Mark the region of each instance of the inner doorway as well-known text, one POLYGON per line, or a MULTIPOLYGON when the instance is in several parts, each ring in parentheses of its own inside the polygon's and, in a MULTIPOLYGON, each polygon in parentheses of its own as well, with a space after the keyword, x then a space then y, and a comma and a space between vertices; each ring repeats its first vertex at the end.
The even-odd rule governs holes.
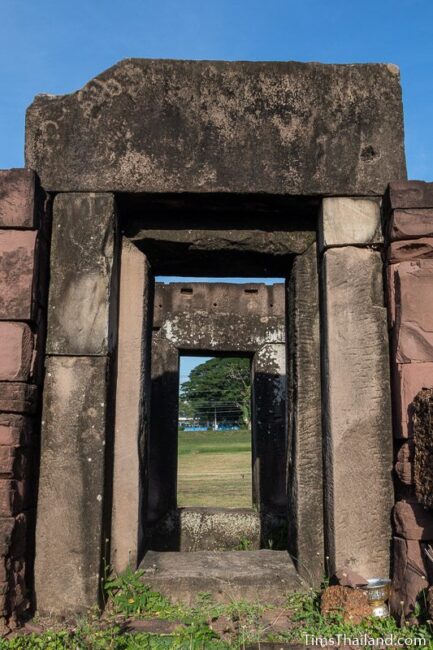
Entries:
MULTIPOLYGON (((287 534, 282 534, 281 525, 287 530, 287 413, 285 284, 281 283, 178 282, 162 283, 157 281, 155 287, 151 371, 151 416, 148 447, 148 501, 146 529, 151 532, 151 545, 163 543, 166 551, 170 536, 166 532, 172 529, 171 542, 179 550, 183 544, 186 520, 207 519, 206 528, 212 532, 196 539, 193 546, 221 544, 220 536, 215 533, 217 528, 224 532, 225 542, 229 549, 234 539, 227 540, 226 530, 236 530, 238 538, 243 536, 243 530, 254 528, 253 542, 256 548, 271 548, 278 536, 278 545, 287 545, 287 534), (248 398, 243 405, 223 402, 229 398, 223 392, 215 397, 211 405, 198 401, 195 413, 183 416, 207 431, 201 433, 201 452, 189 457, 189 489, 195 474, 195 493, 182 502, 185 497, 182 487, 186 459, 179 456, 178 451, 185 451, 179 431, 179 410, 180 360, 197 354, 211 356, 205 368, 227 365, 234 383, 242 358, 249 382, 242 387, 248 390, 248 398), (244 484, 250 486, 244 504, 239 502, 235 484, 229 487, 230 495, 215 486, 210 490, 202 486, 203 473, 199 456, 209 450, 207 429, 215 429, 221 435, 230 425, 228 413, 245 423, 250 446, 243 458, 251 458, 250 473, 246 464, 243 478, 244 484), (217 421, 219 408, 227 409, 221 422, 217 421), (215 492, 220 492, 217 505, 201 499, 216 499, 215 492), (235 522, 228 525, 227 516, 235 522), (251 437, 247 432, 251 423, 251 437)), ((215 469, 221 448, 212 448, 215 469)))
POLYGON ((251 358, 222 356, 208 358, 180 355, 180 364, 177 493, 177 507, 248 508, 253 507, 252 478, 251 386, 251 358))

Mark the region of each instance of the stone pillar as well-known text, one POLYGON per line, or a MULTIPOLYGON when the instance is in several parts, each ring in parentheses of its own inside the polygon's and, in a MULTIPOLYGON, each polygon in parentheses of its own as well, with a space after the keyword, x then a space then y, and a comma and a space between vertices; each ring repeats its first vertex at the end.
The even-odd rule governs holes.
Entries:
POLYGON ((117 365, 115 428, 114 451, 113 498, 111 561, 116 572, 124 571, 129 565, 134 569, 138 566, 143 539, 142 520, 142 503, 145 497, 146 485, 145 451, 148 434, 150 403, 150 350, 152 319, 153 277, 146 257, 127 238, 122 239, 119 308, 119 325, 117 365))
POLYGON ((433 376, 433 183, 413 182, 391 183, 385 198, 385 208, 387 243, 387 268, 388 308, 391 345, 394 397, 395 476, 396 500, 394 511, 394 569, 391 608, 396 615, 410 618, 414 615, 418 593, 426 588, 431 571, 423 549, 433 543, 433 519, 431 495, 431 479, 433 474, 430 467, 431 413, 433 376))
POLYGON ((15 626, 30 605, 34 548, 34 533, 36 478, 36 462, 34 449, 37 445, 40 419, 39 390, 42 383, 41 362, 45 341, 46 277, 45 269, 49 236, 49 215, 47 199, 32 171, 24 169, 0 171, 0 439, 0 634, 15 626))
POLYGON ((316 244, 295 258, 288 286, 288 335, 287 339, 289 395, 289 450, 288 457, 289 549, 299 572, 310 585, 318 586, 323 578, 324 568, 323 479, 321 401, 320 340, 319 296, 316 244))
POLYGON ((393 499, 391 474, 392 448, 389 361, 381 252, 372 248, 382 243, 379 206, 374 199, 327 198, 323 200, 319 229, 320 250, 322 257, 322 279, 321 283, 324 344, 323 383, 325 439, 324 451, 325 477, 326 534, 330 571, 348 565, 366 577, 385 576, 389 574, 389 550, 391 539, 390 515, 393 499))
POLYGON ((107 513, 111 511, 110 466, 105 460, 112 457, 110 430, 114 414, 109 410, 113 402, 110 380, 117 322, 117 266, 116 219, 114 197, 110 194, 88 194, 58 194, 54 201, 53 219, 46 369, 43 406, 40 471, 36 539, 35 583, 37 607, 40 612, 60 613, 84 610, 97 604, 104 553, 108 547, 110 532, 107 513))
POLYGON ((254 495, 263 514, 272 513, 285 515, 287 509, 286 482, 286 460, 287 438, 286 413, 286 361, 285 342, 264 343, 255 354, 253 360, 253 385, 252 389, 253 415, 253 469, 254 495))
POLYGON ((179 356, 178 349, 169 341, 163 337, 155 335, 152 342, 152 358, 151 375, 152 379, 151 396, 151 410, 152 416, 149 436, 148 455, 148 486, 147 523, 151 525, 157 522, 170 511, 177 507, 177 452, 178 418, 179 364, 179 356))

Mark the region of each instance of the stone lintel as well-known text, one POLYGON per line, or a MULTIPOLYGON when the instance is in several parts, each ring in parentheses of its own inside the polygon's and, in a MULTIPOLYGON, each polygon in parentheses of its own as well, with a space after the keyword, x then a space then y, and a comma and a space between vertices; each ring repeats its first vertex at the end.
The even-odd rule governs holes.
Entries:
POLYGON ((158 281, 155 286, 155 303, 154 326, 160 327, 165 319, 179 314, 202 312, 208 313, 212 316, 219 314, 254 317, 272 316, 277 317, 284 317, 285 313, 284 283, 269 285, 258 283, 247 283, 237 284, 220 282, 216 283, 188 282, 166 284, 158 281))
POLYGON ((285 343, 284 317, 261 317, 252 314, 248 315, 226 314, 222 313, 214 314, 203 311, 179 314, 165 320, 160 330, 160 337, 164 337, 176 347, 185 350, 215 351, 222 352, 246 353, 253 354, 266 340, 270 343, 285 343))
POLYGON ((73 94, 61 96, 38 95, 28 110, 26 125, 26 165, 37 171, 47 191, 250 193, 305 195, 381 195, 390 179, 405 179, 402 108, 399 70, 396 66, 385 64, 337 65, 291 62, 245 62, 126 59, 104 72, 73 94))

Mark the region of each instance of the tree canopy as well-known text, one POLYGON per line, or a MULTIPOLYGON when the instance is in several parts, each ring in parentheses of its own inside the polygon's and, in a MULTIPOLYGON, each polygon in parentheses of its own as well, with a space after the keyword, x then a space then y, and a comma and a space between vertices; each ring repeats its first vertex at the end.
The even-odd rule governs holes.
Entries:
POLYGON ((231 422, 242 420, 245 425, 249 426, 250 422, 251 398, 251 375, 250 362, 249 358, 229 357, 218 357, 207 361, 197 366, 190 372, 189 379, 181 385, 180 394, 180 411, 181 415, 193 417, 201 422, 212 421, 216 415, 218 422, 227 421, 231 422))

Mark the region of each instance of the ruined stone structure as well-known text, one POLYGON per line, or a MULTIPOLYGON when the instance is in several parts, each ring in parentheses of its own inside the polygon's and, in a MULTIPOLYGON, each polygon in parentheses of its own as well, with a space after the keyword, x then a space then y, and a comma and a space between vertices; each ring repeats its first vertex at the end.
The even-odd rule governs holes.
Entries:
POLYGON ((13 625, 27 608, 54 613, 76 612, 98 604, 103 565, 138 566, 148 551, 230 547, 230 531, 253 530, 257 547, 283 522, 287 529, 287 564, 312 584, 320 581, 324 571, 349 565, 368 577, 388 574, 393 563, 397 588, 407 593, 408 614, 414 586, 407 574, 407 557, 426 571, 421 541, 433 540, 433 518, 423 491, 413 487, 413 399, 422 388, 433 388, 432 317, 433 185, 406 181, 399 72, 396 66, 123 60, 73 94, 61 97, 39 95, 27 112, 25 169, 0 172, 0 495, 1 610, 5 624, 13 625), (176 501, 176 430, 178 358, 181 351, 246 354, 253 362, 253 488, 256 511, 178 511, 176 501), (286 285, 160 284, 153 280, 164 273, 182 276, 262 276, 286 278, 286 285), (397 500, 392 525, 394 470, 397 500))

